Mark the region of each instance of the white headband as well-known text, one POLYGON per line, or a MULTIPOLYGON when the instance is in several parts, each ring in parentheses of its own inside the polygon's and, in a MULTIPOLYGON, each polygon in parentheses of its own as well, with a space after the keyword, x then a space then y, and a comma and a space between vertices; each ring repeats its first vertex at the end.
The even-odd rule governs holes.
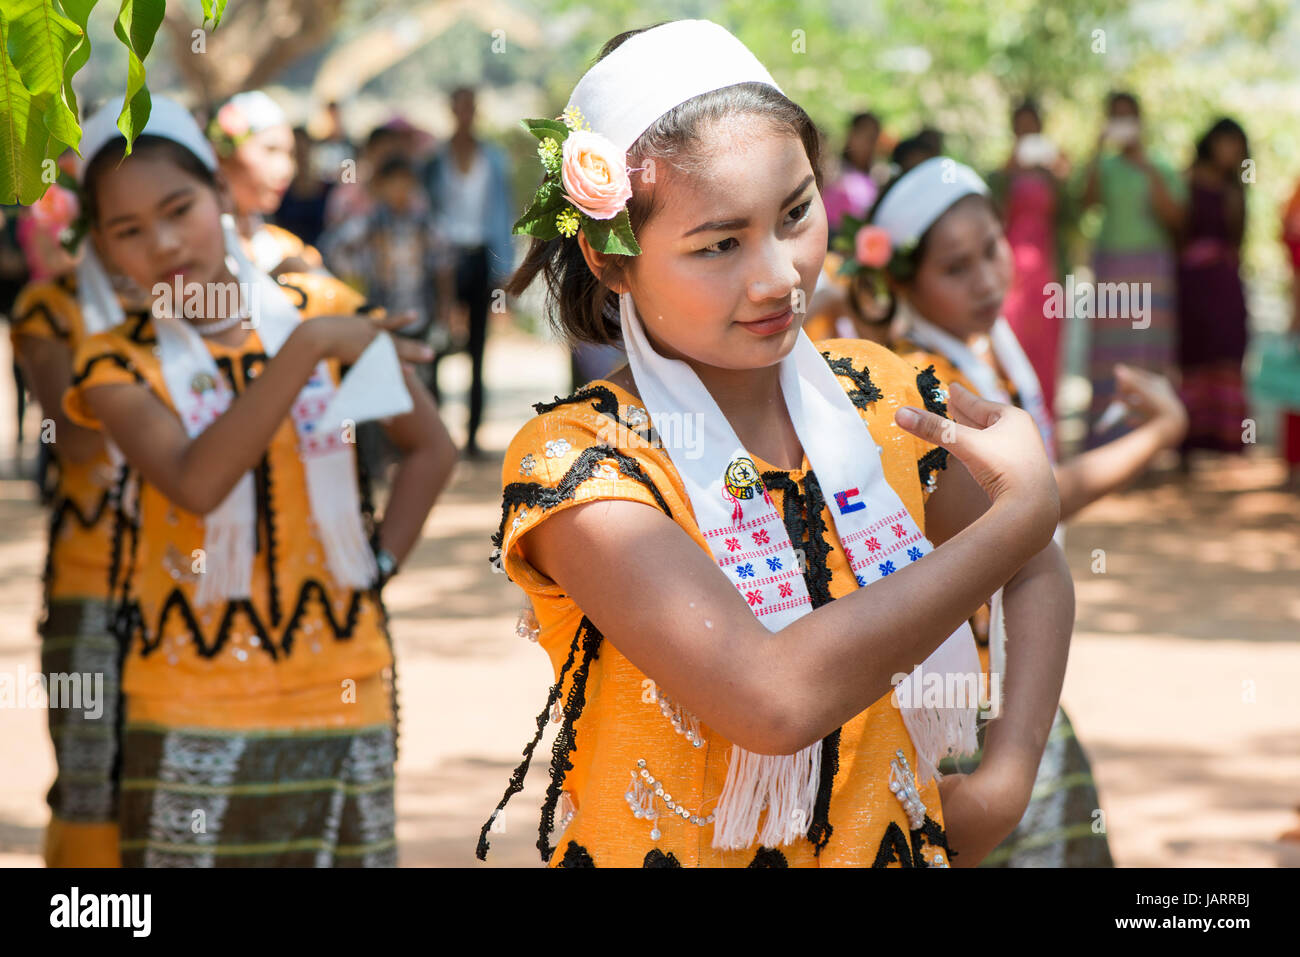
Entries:
POLYGON ((872 223, 886 230, 894 248, 904 248, 919 240, 920 236, 956 202, 968 195, 989 195, 989 188, 973 169, 948 157, 935 157, 925 161, 903 175, 889 190, 876 209, 872 223))
MULTIPOLYGON (((138 135, 152 135, 172 140, 190 151, 210 170, 217 170, 217 160, 213 149, 189 111, 175 101, 163 96, 153 96, 149 119, 138 135)), ((77 174, 79 183, 84 180, 85 169, 100 151, 113 140, 125 137, 115 124, 123 105, 124 97, 117 97, 103 104, 84 124, 79 149, 82 158, 77 174)))
POLYGON ((657 119, 685 101, 711 91, 746 82, 759 82, 781 91, 769 73, 745 45, 724 28, 708 20, 678 20, 636 34, 595 65, 579 80, 567 104, 578 109, 593 131, 605 137, 624 153, 657 119))
POLYGON ((287 116, 281 107, 268 95, 259 89, 240 93, 231 97, 217 112, 217 117, 227 107, 234 107, 247 123, 249 133, 258 133, 268 129, 289 125, 287 116))

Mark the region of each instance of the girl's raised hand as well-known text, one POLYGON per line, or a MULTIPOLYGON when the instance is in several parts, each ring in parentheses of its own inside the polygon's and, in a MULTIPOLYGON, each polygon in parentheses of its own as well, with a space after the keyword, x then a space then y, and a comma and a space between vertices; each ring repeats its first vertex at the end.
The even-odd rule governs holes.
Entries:
POLYGON ((1175 447, 1181 442, 1188 428, 1188 416, 1185 408, 1169 380, 1163 376, 1143 369, 1117 364, 1114 369, 1119 397, 1134 411, 1129 419, 1150 422, 1161 430, 1163 447, 1175 447))
MULTIPOLYGON (((415 317, 411 312, 387 315, 378 319, 356 314, 348 315, 318 316, 302 323, 300 327, 302 334, 312 336, 321 356, 327 358, 335 358, 344 364, 354 363, 380 332, 398 330, 410 323, 415 317)), ((430 362, 435 352, 426 344, 400 336, 393 336, 398 358, 404 362, 430 362)))
POLYGON ((899 426, 930 443, 943 447, 960 459, 993 502, 1006 498, 1025 510, 1032 519, 1034 531, 1044 531, 1044 541, 1049 538, 1059 518, 1060 504, 1056 482, 1037 427, 1029 413, 1013 406, 983 399, 956 382, 949 389, 949 409, 954 419, 947 419, 927 410, 904 406, 894 414, 899 426))

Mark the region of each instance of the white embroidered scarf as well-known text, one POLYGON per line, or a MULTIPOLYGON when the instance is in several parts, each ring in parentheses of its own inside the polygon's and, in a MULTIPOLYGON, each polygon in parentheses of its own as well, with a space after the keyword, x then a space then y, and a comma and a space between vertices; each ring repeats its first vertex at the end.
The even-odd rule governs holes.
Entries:
MULTIPOLYGON (((682 421, 677 416, 700 415, 698 446, 688 455, 669 453, 685 485, 696 519, 718 565, 765 627, 776 632, 813 610, 798 560, 781 516, 764 487, 753 460, 697 375, 685 362, 661 356, 648 341, 629 293, 620 297, 621 325, 630 367, 651 421, 682 421)), ((806 335, 801 333, 792 352, 780 363, 780 385, 797 434, 827 499, 839 539, 861 588, 922 559, 933 548, 885 478, 878 445, 835 376, 806 335)), ((821 741, 793 755, 758 755, 733 745, 727 779, 716 813, 713 847, 728 849, 786 844, 798 838, 809 826, 820 780, 821 741)), ((915 702, 901 711, 918 753, 918 780, 930 780, 942 756, 975 751, 976 703, 964 708, 923 707, 915 702)), ((964 624, 919 667, 924 672, 978 676, 980 664, 969 625, 964 624)))

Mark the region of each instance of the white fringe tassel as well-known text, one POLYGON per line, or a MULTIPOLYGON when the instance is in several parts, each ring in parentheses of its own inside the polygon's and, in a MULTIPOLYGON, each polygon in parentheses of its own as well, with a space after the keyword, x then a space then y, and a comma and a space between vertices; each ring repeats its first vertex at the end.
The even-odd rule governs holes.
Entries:
POLYGON ((715 814, 713 848, 724 850, 739 850, 751 847, 756 837, 761 846, 775 847, 791 843, 804 835, 810 825, 820 780, 822 742, 818 742, 792 755, 764 755, 752 753, 733 745, 727 779, 715 814), (758 825, 760 815, 765 808, 767 812, 760 832, 758 825))
POLYGON ((252 568, 254 559, 254 532, 252 520, 255 516, 255 495, 251 473, 246 473, 221 503, 204 517, 203 572, 200 576, 195 598, 196 606, 203 606, 227 600, 250 597, 252 568))
POLYGON ((939 779, 938 763, 945 757, 973 753, 977 748, 976 726, 978 711, 976 707, 948 708, 906 707, 901 709, 903 719, 917 753, 917 781, 922 786, 932 779, 939 779))
POLYGON ((373 584, 377 574, 377 565, 365 533, 364 525, 357 504, 358 494, 352 449, 345 449, 305 460, 305 471, 312 515, 317 527, 331 574, 340 585, 353 588, 366 588, 373 584))

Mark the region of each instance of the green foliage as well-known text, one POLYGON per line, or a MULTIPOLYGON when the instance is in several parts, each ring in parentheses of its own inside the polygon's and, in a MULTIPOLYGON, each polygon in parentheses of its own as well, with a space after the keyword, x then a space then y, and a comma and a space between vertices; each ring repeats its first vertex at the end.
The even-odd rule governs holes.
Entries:
MULTIPOLYGON (((51 160, 80 145, 81 129, 73 79, 88 61, 92 50, 86 25, 97 0, 0 0, 0 204, 34 204, 54 180, 51 160)), ((125 104, 116 124, 127 140, 127 152, 148 120, 150 105, 144 64, 165 14, 165 0, 122 0, 113 30, 128 52, 128 75, 125 104)), ((205 22, 219 23, 227 5, 226 0, 201 0, 205 22)))

